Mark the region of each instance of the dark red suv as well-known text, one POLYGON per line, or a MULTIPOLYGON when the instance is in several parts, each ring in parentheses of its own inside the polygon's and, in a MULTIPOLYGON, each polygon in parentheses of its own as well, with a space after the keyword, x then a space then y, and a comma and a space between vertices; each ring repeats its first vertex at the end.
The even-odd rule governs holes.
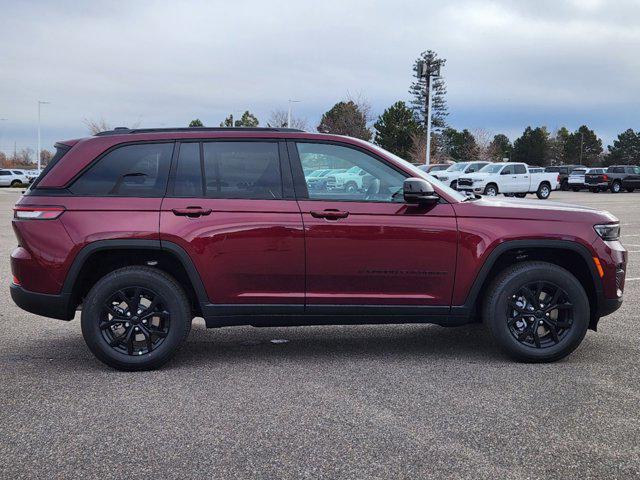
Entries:
POLYGON ((462 196, 407 162, 371 144, 351 138, 281 129, 193 129, 116 130, 83 139, 60 142, 53 160, 16 205, 13 225, 19 245, 11 255, 13 276, 12 299, 26 311, 69 321, 80 307, 82 332, 93 354, 108 365, 125 370, 151 369, 166 362, 188 335, 193 317, 203 316, 208 327, 241 325, 270 326, 422 322, 450 326, 484 320, 499 346, 521 361, 552 361, 564 357, 578 346, 589 327, 595 331, 599 318, 616 310, 622 303, 627 254, 619 241, 619 221, 608 213, 575 206, 462 196), (308 189, 307 179, 327 173, 335 180, 308 189))

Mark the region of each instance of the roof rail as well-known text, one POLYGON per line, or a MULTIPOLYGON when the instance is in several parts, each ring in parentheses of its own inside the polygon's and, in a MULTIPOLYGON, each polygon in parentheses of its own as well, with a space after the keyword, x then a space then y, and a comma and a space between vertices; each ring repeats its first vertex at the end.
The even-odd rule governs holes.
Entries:
POLYGON ((187 127, 165 128, 155 128, 131 129, 127 127, 117 127, 112 130, 99 132, 94 135, 99 136, 103 136, 125 134, 148 133, 177 132, 213 132, 238 131, 291 132, 304 132, 304 130, 289 128, 250 127, 187 127))

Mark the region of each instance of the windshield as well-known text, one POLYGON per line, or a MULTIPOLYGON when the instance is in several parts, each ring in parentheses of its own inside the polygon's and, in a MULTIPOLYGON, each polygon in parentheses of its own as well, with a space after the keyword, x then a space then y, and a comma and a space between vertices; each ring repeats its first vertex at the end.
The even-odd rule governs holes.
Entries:
POLYGON ((469 163, 458 163, 450 166, 446 171, 452 172, 459 171, 463 171, 468 164, 469 163))
POLYGON ((580 175, 586 173, 587 170, 585 169, 575 169, 570 173, 580 175))
POLYGON ((400 157, 374 144, 367 142, 372 149, 384 155, 392 158, 402 164, 414 177, 426 179, 433 185, 444 192, 451 197, 460 202, 465 201, 468 197, 453 189, 438 180, 434 177, 418 168, 416 165, 414 165, 400 157))
POLYGON ((479 172, 492 173, 497 173, 502 169, 504 165, 502 164, 488 164, 479 170, 479 172))

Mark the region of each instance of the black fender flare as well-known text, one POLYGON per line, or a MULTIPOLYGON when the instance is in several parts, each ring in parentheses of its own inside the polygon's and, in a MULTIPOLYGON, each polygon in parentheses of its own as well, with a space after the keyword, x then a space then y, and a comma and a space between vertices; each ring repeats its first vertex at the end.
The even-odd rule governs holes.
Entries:
POLYGON ((209 303, 205 287, 203 282, 191 258, 183 248, 172 242, 168 241, 137 239, 110 239, 108 240, 100 240, 92 242, 83 247, 77 254, 73 261, 71 266, 68 271, 62 289, 62 293, 71 296, 79 274, 87 259, 94 253, 98 251, 113 250, 133 249, 167 251, 174 255, 182 265, 187 273, 200 304, 205 304, 209 303))
POLYGON ((585 261, 591 274, 598 304, 594 306, 596 311, 604 299, 602 281, 598 274, 590 251, 584 246, 575 242, 564 240, 540 240, 533 239, 529 240, 508 240, 496 246, 489 254, 487 258, 477 274, 471 288, 468 293, 464 304, 459 306, 452 306, 452 314, 457 315, 471 315, 473 311, 481 290, 491 270, 500 256, 507 252, 533 248, 538 249, 570 250, 579 254, 585 261))

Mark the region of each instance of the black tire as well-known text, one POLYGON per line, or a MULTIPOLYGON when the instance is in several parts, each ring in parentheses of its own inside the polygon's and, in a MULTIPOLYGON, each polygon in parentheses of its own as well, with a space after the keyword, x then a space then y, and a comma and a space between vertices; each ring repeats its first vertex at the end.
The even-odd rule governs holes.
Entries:
POLYGON ((525 198, 527 194, 528 193, 517 193, 514 195, 518 198, 525 198))
POLYGON ((551 189, 550 185, 546 182, 542 182, 539 186, 537 191, 536 192, 537 197, 540 199, 548 199, 551 193, 551 189))
POLYGON ((570 187, 567 179, 565 179, 561 181, 561 185, 560 187, 562 191, 568 191, 570 187))
POLYGON ((14 188, 19 186, 22 185, 22 182, 18 180, 13 180, 10 184, 11 187, 15 187, 14 188))
POLYGON ((572 187, 572 191, 574 192, 578 192, 582 189, 579 187, 572 187))
POLYGON ((345 186, 345 192, 349 193, 353 193, 357 192, 358 188, 356 183, 354 182, 348 182, 345 186))
POLYGON ((107 274, 96 283, 84 300, 81 319, 82 334, 88 347, 100 361, 116 369, 127 371, 148 370, 160 367, 170 359, 185 339, 190 331, 192 318, 189 300, 181 287, 171 276, 159 270, 144 266, 133 266, 119 269, 107 274), (143 304, 143 300, 157 299, 158 314, 146 319, 144 313, 153 304, 143 304), (108 305, 122 317, 109 316, 107 312, 108 305), (120 305, 110 301, 117 296, 123 299, 120 305), (131 316, 127 314, 132 306, 138 310, 131 316), (137 303, 130 303, 136 296, 137 292, 137 303), (109 342, 118 342, 114 347, 109 342))
POLYGON ((626 191, 630 193, 633 193, 635 190, 635 188, 626 188, 626 191))
POLYGON ((495 196, 499 194, 497 185, 490 183, 485 187, 484 191, 484 195, 489 196, 495 196))
POLYGON ((595 187, 593 187, 589 189, 591 193, 599 193, 600 191, 600 189, 595 187))
MULTIPOLYGON (((520 361, 533 362, 552 362, 565 357, 578 347, 585 335, 589 326, 590 310, 588 297, 579 281, 568 271, 554 264, 536 261, 519 263, 508 268, 499 274, 489 287, 483 309, 483 319, 499 347, 510 356, 520 361), (571 309, 556 310, 556 321, 544 312, 541 298, 546 302, 552 294, 552 286, 538 294, 538 310, 531 314, 532 320, 518 320, 529 313, 530 302, 519 295, 525 286, 532 284, 538 285, 541 281, 543 285, 555 285, 561 292, 562 302, 572 304, 571 309), (519 308, 525 314, 521 317, 512 305, 519 308), (552 327, 556 334, 550 333, 552 327), (544 333, 541 337, 540 330, 544 333)), ((528 290, 534 299, 537 292, 528 290)))
POLYGON ((610 189, 612 193, 620 193, 622 190, 622 186, 620 182, 616 180, 611 185, 610 189))
POLYGON ((455 189, 453 190, 457 190, 457 180, 455 180, 450 183, 450 188, 455 189))

